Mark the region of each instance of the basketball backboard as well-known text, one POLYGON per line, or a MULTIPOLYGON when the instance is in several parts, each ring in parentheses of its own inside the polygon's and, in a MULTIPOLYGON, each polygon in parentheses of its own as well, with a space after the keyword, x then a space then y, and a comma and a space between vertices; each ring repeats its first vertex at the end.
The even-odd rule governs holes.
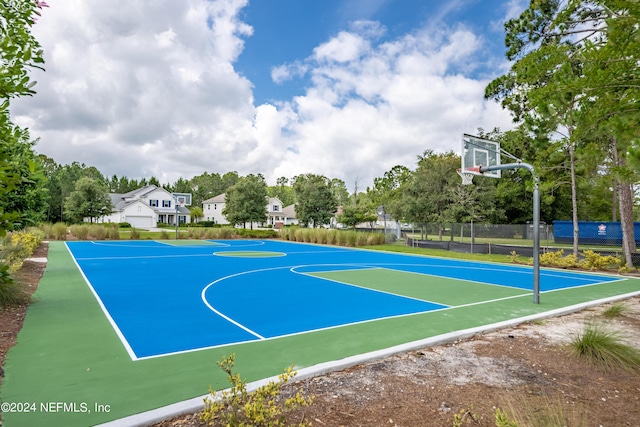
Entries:
POLYGON ((500 143, 492 141, 463 133, 462 142, 462 171, 493 178, 500 178, 501 174, 501 170, 488 171, 481 174, 476 171, 469 169, 474 168, 500 165, 500 143))
POLYGON ((191 206, 192 200, 192 194, 190 193, 172 193, 172 194, 176 199, 177 205, 184 206, 191 206))

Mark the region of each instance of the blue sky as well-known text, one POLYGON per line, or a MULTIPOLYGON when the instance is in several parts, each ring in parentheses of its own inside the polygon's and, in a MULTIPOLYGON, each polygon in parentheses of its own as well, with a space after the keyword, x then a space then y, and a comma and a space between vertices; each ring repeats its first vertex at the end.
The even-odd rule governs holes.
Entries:
MULTIPOLYGON (((497 0, 457 0, 453 1, 397 0, 301 0, 270 0, 264 1, 253 1, 241 14, 242 19, 254 28, 254 36, 246 38, 245 47, 236 64, 236 69, 254 83, 254 97, 258 103, 267 102, 304 93, 306 80, 297 79, 280 84, 273 83, 271 72, 273 67, 310 57, 313 49, 341 31, 349 28, 352 21, 369 20, 378 22, 385 27, 385 33, 380 42, 404 36, 425 27, 440 28, 464 26, 482 35, 485 45, 483 55, 503 56, 504 39, 502 21, 513 3, 497 0)), ((496 71, 486 66, 472 69, 470 74, 479 77, 493 76, 496 71)))
POLYGON ((13 120, 30 129, 32 137, 40 139, 35 149, 63 165, 75 161, 97 167, 105 176, 156 177, 164 183, 209 172, 262 173, 272 185, 281 176, 289 178, 302 173, 315 173, 344 180, 350 190, 357 183, 361 190, 398 163, 414 169, 417 156, 426 150, 458 152, 462 133, 475 133, 478 127, 509 129, 512 118, 498 105, 483 99, 484 86, 510 68, 504 56, 504 20, 518 15, 526 5, 525 0, 182 0, 109 0, 50 0, 33 31, 45 50, 46 72, 34 71, 37 95, 12 102, 13 120))

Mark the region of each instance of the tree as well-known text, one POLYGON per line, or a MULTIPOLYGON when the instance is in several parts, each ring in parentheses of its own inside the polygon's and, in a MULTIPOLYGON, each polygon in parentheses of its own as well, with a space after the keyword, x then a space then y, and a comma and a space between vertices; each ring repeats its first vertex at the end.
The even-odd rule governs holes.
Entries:
POLYGON ((226 206, 222 212, 230 223, 235 225, 242 224, 246 229, 246 223, 249 222, 252 230, 254 222, 261 223, 265 222, 267 218, 267 187, 263 176, 251 174, 247 176, 239 179, 232 187, 227 190, 225 198, 226 206))
POLYGON ((2 138, 4 152, 8 154, 9 158, 4 172, 20 178, 20 182, 13 191, 6 193, 0 200, 0 210, 6 212, 19 212, 20 216, 14 224, 14 228, 20 228, 28 224, 36 224, 45 220, 48 207, 48 191, 46 187, 46 178, 40 158, 36 156, 32 148, 35 143, 30 140, 28 130, 15 128, 12 134, 2 138))
POLYGON ((576 155, 598 149, 602 159, 611 148, 616 169, 625 255, 631 267, 631 253, 635 251, 631 207, 633 202, 631 184, 635 180, 627 166, 626 155, 638 133, 639 109, 640 73, 637 59, 640 48, 640 3, 636 1, 612 0, 569 0, 565 2, 554 0, 531 1, 529 8, 518 17, 505 23, 506 34, 507 58, 515 61, 509 72, 490 83, 486 90, 485 96, 502 100, 503 106, 510 109, 516 118, 531 130, 540 134, 561 133, 561 140, 548 138, 550 152, 565 151, 569 159, 569 173, 571 184, 574 227, 574 254, 577 255, 578 219, 577 182, 576 155), (591 136, 608 135, 608 141, 603 144, 590 144, 591 136), (558 142, 562 148, 557 150, 558 142))
POLYGON ((440 223, 439 235, 442 239, 442 224, 453 220, 448 209, 453 201, 453 191, 459 183, 459 178, 456 171, 460 164, 460 157, 452 152, 437 154, 430 150, 426 150, 423 154, 418 157, 418 167, 403 191, 404 217, 408 220, 417 224, 440 223))
POLYGON ((281 177, 277 179, 277 186, 270 186, 268 189, 268 193, 270 197, 275 197, 282 201, 283 206, 288 206, 295 203, 295 193, 292 187, 288 185, 289 181, 286 177, 281 177))
POLYGON ((354 204, 352 205, 343 206, 341 214, 336 218, 338 222, 347 226, 355 229, 356 225, 367 222, 371 222, 377 220, 377 215, 373 212, 371 207, 364 204, 354 204))
POLYGON ((204 216, 202 208, 199 206, 192 206, 193 207, 189 208, 190 211, 190 215, 195 221, 197 223, 199 218, 201 218, 204 216))
POLYGON ((83 177, 76 182, 75 189, 69 196, 65 203, 65 213, 68 217, 77 222, 81 222, 85 218, 90 218, 90 223, 95 219, 111 214, 114 208, 105 186, 92 179, 87 177, 83 177))
POLYGON ((303 174, 295 177, 293 187, 296 194, 297 203, 295 209, 299 222, 305 226, 319 227, 326 224, 329 224, 332 217, 337 208, 337 202, 332 189, 331 181, 324 176, 312 174, 303 174))
MULTIPOLYGON (((71 218, 68 218, 65 214, 65 201, 74 190, 79 179, 85 177, 90 179, 105 187, 105 192, 112 191, 113 180, 107 181, 95 167, 87 167, 86 165, 75 162, 69 165, 57 165, 54 160, 40 156, 46 166, 44 171, 47 178, 47 187, 49 195, 49 207, 47 213, 47 220, 51 222, 65 221, 68 220, 75 221, 71 218)), ((132 191, 125 187, 129 184, 127 178, 121 178, 118 182, 125 186, 120 189, 126 189, 122 192, 132 191)))
MULTIPOLYGON (((42 69, 44 62, 43 53, 38 42, 31 33, 31 28, 35 22, 35 16, 40 15, 41 8, 47 6, 45 2, 36 2, 32 0, 16 0, 9 2, 1 2, 0 7, 1 30, 0 34, 0 137, 3 143, 0 147, 0 200, 5 201, 9 194, 30 180, 28 176, 16 171, 11 156, 11 144, 5 142, 12 141, 19 144, 27 142, 25 131, 14 125, 10 118, 9 106, 11 98, 34 95, 33 86, 36 82, 31 81, 28 70, 34 68, 42 69)), ((0 235, 4 235, 6 231, 23 216, 22 212, 11 206, 1 206, 0 211, 0 235)), ((35 156, 31 150, 31 155, 26 158, 30 170, 35 164, 34 160, 35 156)))
POLYGON ((402 194, 403 188, 410 180, 413 172, 405 166, 397 165, 390 170, 386 172, 383 177, 374 178, 374 185, 372 189, 367 188, 367 193, 372 202, 381 208, 383 216, 385 219, 385 229, 386 227, 386 214, 390 214, 395 219, 399 221, 404 218, 404 206, 402 203, 402 194))

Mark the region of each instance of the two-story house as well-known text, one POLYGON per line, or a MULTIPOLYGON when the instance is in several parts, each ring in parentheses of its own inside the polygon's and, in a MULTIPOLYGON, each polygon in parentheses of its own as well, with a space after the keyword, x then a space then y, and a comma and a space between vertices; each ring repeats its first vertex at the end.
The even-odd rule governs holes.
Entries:
POLYGON ((99 222, 107 223, 111 222, 116 223, 126 222, 137 228, 151 228, 155 227, 160 223, 176 225, 176 217, 180 223, 189 223, 191 219, 189 210, 185 206, 176 205, 177 201, 175 196, 163 188, 153 185, 149 185, 124 194, 111 193, 110 196, 113 206, 113 210, 112 214, 99 219, 99 222))
MULTIPOLYGON (((279 199, 274 197, 268 197, 266 201, 267 221, 261 224, 254 223, 252 227, 258 227, 268 225, 275 227, 297 223, 293 206, 285 207, 279 199)), ((213 221, 217 224, 229 224, 225 216, 222 212, 226 205, 225 195, 224 193, 203 201, 202 205, 203 215, 206 221, 213 221)))

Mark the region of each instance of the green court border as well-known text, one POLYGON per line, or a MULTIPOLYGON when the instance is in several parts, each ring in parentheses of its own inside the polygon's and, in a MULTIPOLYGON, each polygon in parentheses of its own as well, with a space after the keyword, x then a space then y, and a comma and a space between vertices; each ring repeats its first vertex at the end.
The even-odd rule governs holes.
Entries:
POLYGON ((215 389, 227 387, 225 376, 214 363, 230 353, 236 353, 236 368, 248 382, 279 375, 286 366, 293 365, 298 369, 399 345, 446 333, 482 326, 545 312, 577 304, 640 291, 640 279, 623 277, 617 282, 543 293, 540 304, 532 304, 531 294, 490 303, 365 323, 282 338, 155 358, 132 361, 99 306, 63 242, 51 242, 46 269, 17 340, 18 344, 9 351, 5 363, 5 377, 0 390, 0 402, 36 403, 38 411, 30 413, 3 413, 3 427, 66 425, 70 427, 91 425, 105 422, 204 395, 211 384, 215 389), (68 404, 67 409, 76 408, 78 412, 45 413, 39 410, 40 403, 68 404), (95 404, 110 408, 108 412, 94 412, 95 404), (88 412, 81 412, 85 404, 88 412))

